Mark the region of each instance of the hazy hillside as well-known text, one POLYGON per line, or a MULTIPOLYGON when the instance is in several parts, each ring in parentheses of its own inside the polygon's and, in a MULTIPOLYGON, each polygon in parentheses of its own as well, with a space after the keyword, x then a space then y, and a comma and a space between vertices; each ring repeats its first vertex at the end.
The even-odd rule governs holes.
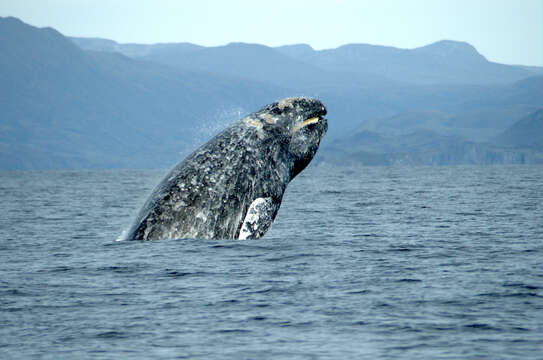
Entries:
POLYGON ((508 147, 519 148, 530 148, 536 150, 543 151, 543 109, 539 109, 539 110, 523 118, 514 124, 493 140, 495 144, 508 147))
POLYGON ((158 57, 163 56, 169 58, 173 56, 177 56, 185 53, 203 48, 202 46, 196 45, 189 43, 175 43, 145 44, 120 44, 112 40, 97 38, 86 38, 70 37, 68 38, 81 48, 85 50, 112 52, 117 52, 129 57, 134 57, 139 58, 147 56, 151 54, 158 57))
POLYGON ((215 75, 176 70, 156 64, 131 59, 119 54, 102 52, 85 52, 52 28, 38 29, 27 25, 14 18, 2 18, 0 23, 0 104, 2 115, 0 142, 0 168, 117 167, 159 167, 170 166, 181 158, 180 154, 202 142, 214 132, 243 113, 249 111, 267 101, 286 95, 280 89, 222 75, 215 75))
POLYGON ((167 167, 236 119, 282 97, 300 95, 320 97, 329 109, 329 129, 317 161, 329 161, 335 164, 429 164, 537 162, 539 158, 526 153, 518 144, 502 140, 523 135, 505 135, 492 145, 485 145, 519 120, 543 106, 543 76, 535 76, 542 68, 500 65, 488 62, 468 44, 444 41, 417 49, 407 50, 365 45, 348 45, 333 50, 317 51, 304 44, 272 48, 256 44, 235 43, 209 48, 187 43, 169 44, 120 44, 104 39, 67 38, 51 28, 38 29, 13 18, 0 18, 0 169, 119 167, 167 167))
POLYGON ((450 123, 452 119, 442 113, 410 113, 387 118, 373 125, 374 131, 368 130, 368 123, 344 138, 335 140, 326 145, 321 155, 321 161, 341 163, 348 165, 358 164, 367 165, 439 165, 462 164, 509 164, 536 163, 543 164, 543 110, 539 109, 518 121, 490 142, 473 142, 442 127, 450 123), (441 129, 440 133, 431 129, 441 129))
POLYGON ((339 164, 348 166, 355 165, 443 165, 470 164, 492 165, 497 164, 520 164, 531 163, 543 164, 543 154, 542 150, 498 146, 485 143, 479 143, 465 140, 457 136, 442 135, 428 130, 421 130, 403 135, 392 135, 388 136, 364 130, 356 133, 346 139, 338 140, 326 145, 320 155, 320 161, 332 164, 339 164))

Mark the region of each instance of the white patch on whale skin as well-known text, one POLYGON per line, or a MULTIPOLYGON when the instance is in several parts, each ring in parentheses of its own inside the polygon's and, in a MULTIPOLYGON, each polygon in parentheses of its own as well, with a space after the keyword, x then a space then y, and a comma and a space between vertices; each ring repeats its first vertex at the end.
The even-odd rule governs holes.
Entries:
POLYGON ((203 211, 201 211, 196 214, 196 218, 202 220, 202 222, 206 222, 207 220, 207 218, 206 213, 205 215, 203 211))
POLYGON ((271 114, 266 114, 266 113, 264 114, 260 114, 260 118, 261 118, 269 124, 276 124, 278 120, 277 117, 272 116, 271 114))
MULTIPOLYGON (((267 210, 269 209, 272 202, 272 198, 256 198, 251 204, 244 219, 242 227, 241 227, 238 239, 243 240, 250 238, 261 237, 257 234, 259 234, 259 227, 264 223, 266 223, 272 219, 268 219, 270 216, 267 210)), ((261 228, 260 232, 262 232, 261 228)))
POLYGON ((250 118, 246 120, 247 124, 248 124, 254 127, 259 128, 259 129, 263 127, 263 125, 260 121, 250 118))

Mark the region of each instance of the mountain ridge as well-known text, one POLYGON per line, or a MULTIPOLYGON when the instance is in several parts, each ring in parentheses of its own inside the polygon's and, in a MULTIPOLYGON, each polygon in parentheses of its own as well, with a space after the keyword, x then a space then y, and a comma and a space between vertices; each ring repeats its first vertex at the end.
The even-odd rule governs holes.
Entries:
MULTIPOLYGON (((315 161, 366 163, 369 158, 372 164, 441 164, 462 163, 537 162, 539 158, 526 150, 486 143, 522 118, 543 107, 543 76, 534 76, 534 69, 524 69, 522 79, 496 84, 411 82, 404 77, 391 77, 356 69, 327 70, 311 63, 310 55, 319 52, 304 44, 275 48, 257 44, 232 43, 221 47, 207 48, 192 44, 162 44, 156 47, 152 56, 142 44, 130 44, 129 56, 116 50, 114 42, 91 40, 92 49, 85 50, 54 29, 32 27, 19 20, 0 18, 0 169, 25 169, 91 167, 169 167, 228 124, 242 116, 282 97, 303 95, 321 98, 328 108, 329 130, 315 161), (176 63, 178 56, 185 57, 184 63, 176 63), (435 138, 438 142, 424 142, 425 138, 435 138), (103 51, 96 47, 108 45, 109 50, 103 51), (356 139, 350 136, 365 131, 356 139)), ((466 54, 473 51, 468 45, 444 42, 424 51, 434 52, 441 47, 459 46, 466 54)), ((419 53, 414 59, 418 61, 411 76, 425 67, 427 59, 419 53)), ((450 75, 446 66, 434 78, 444 82, 450 75)), ((486 66, 490 63, 478 57, 477 62, 486 66)))
MULTIPOLYGON (((121 52, 128 56, 136 56, 127 49, 131 46, 141 46, 146 48, 145 53, 139 55, 149 59, 170 65, 182 61, 179 56, 188 54, 193 55, 196 50, 210 50, 220 55, 235 47, 250 46, 272 49, 293 59, 301 61, 328 71, 337 71, 399 79, 402 81, 423 84, 433 84, 441 82, 484 84, 490 83, 494 84, 505 83, 518 80, 534 74, 543 74, 543 68, 500 64, 489 61, 470 44, 466 42, 449 40, 441 40, 430 44, 410 49, 406 49, 389 46, 358 43, 348 43, 332 49, 314 50, 309 44, 295 44, 272 47, 264 45, 239 42, 232 42, 225 45, 206 47, 190 43, 146 44, 122 44, 116 43, 115 51, 121 52), (445 79, 418 69, 416 73, 402 77, 401 74, 406 71, 406 66, 395 69, 399 60, 389 61, 392 57, 403 57, 410 64, 423 58, 432 59, 427 65, 449 68, 456 72, 445 79), (177 52, 178 57, 166 59, 156 53, 169 49, 171 57, 173 52, 177 52), (459 72, 475 65, 480 65, 477 69, 458 77, 459 72), (451 68, 450 57, 457 58, 455 66, 451 68), (361 70, 364 66, 369 68, 361 70)), ((90 46, 88 38, 79 38, 73 37, 69 38, 84 49, 91 50, 112 51, 112 46, 90 46)))

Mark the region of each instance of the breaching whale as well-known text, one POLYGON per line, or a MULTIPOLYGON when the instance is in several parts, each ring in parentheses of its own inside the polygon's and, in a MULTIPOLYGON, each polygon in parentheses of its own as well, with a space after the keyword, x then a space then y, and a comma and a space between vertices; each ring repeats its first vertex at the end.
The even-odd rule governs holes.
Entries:
POLYGON ((127 234, 127 239, 142 240, 185 238, 220 239, 241 239, 260 238, 269 229, 279 210, 283 195, 289 182, 308 165, 316 153, 322 138, 327 131, 326 108, 319 100, 305 97, 286 98, 268 105, 231 125, 177 164, 155 189, 143 207, 127 234))

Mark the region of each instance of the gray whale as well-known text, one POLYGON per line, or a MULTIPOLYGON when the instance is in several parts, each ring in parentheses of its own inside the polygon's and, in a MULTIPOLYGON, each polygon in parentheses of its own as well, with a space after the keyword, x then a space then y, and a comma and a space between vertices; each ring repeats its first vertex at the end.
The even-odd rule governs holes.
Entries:
POLYGON ((327 129, 326 108, 319 100, 303 97, 282 99, 236 122, 199 148, 174 167, 155 189, 143 207, 127 234, 126 239, 145 240, 184 238, 223 239, 240 239, 261 238, 270 227, 280 207, 283 195, 289 182, 307 166, 314 156, 327 129))

